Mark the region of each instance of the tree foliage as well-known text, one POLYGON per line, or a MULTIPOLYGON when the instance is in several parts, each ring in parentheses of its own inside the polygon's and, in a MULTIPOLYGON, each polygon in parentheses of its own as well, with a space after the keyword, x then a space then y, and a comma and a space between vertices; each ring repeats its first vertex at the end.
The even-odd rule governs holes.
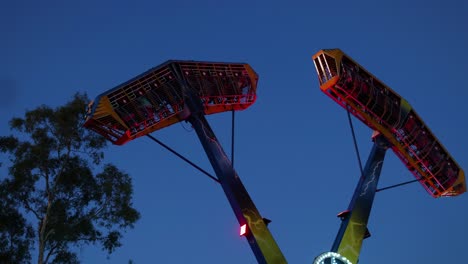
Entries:
POLYGON ((8 190, 2 183, 0 186, 0 263, 20 263, 27 262, 31 256, 29 250, 32 245, 32 239, 34 235, 32 226, 26 222, 26 220, 20 213, 17 208, 17 204, 8 197, 8 190))
MULTIPOLYGON (((17 244, 16 249, 26 248, 22 261, 27 261, 30 257, 31 244, 26 243, 30 237, 34 237, 38 252, 38 263, 79 263, 78 259, 71 247, 86 244, 99 244, 110 254, 121 245, 122 232, 129 228, 139 219, 139 213, 132 206, 132 186, 130 176, 120 170, 114 164, 103 164, 103 150, 107 144, 104 138, 84 128, 85 110, 88 99, 86 95, 76 94, 69 102, 62 106, 53 108, 44 105, 25 113, 24 117, 11 119, 10 124, 13 135, 0 137, 0 151, 9 156, 8 175, 0 181, 0 193, 6 203, 5 209, 1 207, 0 226, 0 243, 17 244), (12 219, 21 219, 13 223, 12 219)), ((6 254, 0 248, 0 254, 6 254)))

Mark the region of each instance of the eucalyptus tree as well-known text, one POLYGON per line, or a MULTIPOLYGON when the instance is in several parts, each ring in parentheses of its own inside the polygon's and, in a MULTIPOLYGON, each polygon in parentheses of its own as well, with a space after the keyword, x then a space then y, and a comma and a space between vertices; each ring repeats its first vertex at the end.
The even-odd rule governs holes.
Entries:
MULTIPOLYGON (((54 108, 44 105, 25 112, 23 117, 12 118, 9 123, 12 135, 0 136, 0 150, 7 159, 3 163, 7 175, 0 175, 1 200, 7 206, 1 209, 0 221, 0 245, 16 245, 18 249, 22 248, 24 253, 20 262, 29 262, 33 245, 27 242, 33 237, 37 252, 37 264, 54 263, 80 263, 73 249, 77 246, 90 244, 99 245, 109 254, 120 246, 123 233, 134 225, 139 218, 139 213, 132 205, 133 190, 130 176, 112 164, 104 163, 104 149, 107 143, 104 138, 88 130, 83 127, 88 99, 86 95, 77 93, 66 104, 54 108)), ((14 257, 12 248, 1 248, 0 252, 5 258, 14 257)))

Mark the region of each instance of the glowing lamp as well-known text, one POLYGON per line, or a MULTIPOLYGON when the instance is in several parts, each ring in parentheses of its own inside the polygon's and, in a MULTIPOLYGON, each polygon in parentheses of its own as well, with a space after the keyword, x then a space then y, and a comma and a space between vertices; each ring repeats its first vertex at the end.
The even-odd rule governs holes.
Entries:
POLYGON ((247 231, 247 225, 245 224, 241 226, 240 229, 240 236, 245 236, 245 235, 247 231))

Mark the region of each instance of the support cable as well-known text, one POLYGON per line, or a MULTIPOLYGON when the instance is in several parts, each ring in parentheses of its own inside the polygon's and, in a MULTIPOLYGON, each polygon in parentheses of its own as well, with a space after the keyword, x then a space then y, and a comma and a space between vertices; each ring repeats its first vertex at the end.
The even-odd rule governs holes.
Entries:
POLYGON ((394 188, 398 187, 412 183, 417 182, 422 180, 422 178, 414 180, 413 180, 397 184, 382 188, 376 190, 376 192, 378 192, 394 188))
POLYGON ((351 117, 350 112, 349 105, 347 105, 346 110, 347 108, 347 113, 348 119, 352 134, 354 145, 355 150, 357 157, 360 170, 361 174, 361 177, 363 177, 363 169, 361 160, 359 151, 355 134, 354 128, 351 117))
POLYGON ((147 138, 148 137, 152 140, 160 145, 186 162, 210 178, 218 183, 220 183, 220 181, 215 177, 200 167, 171 148, 159 140, 155 138, 149 134, 147 134, 147 138))
MULTIPOLYGON (((349 106, 348 104, 347 107, 347 113, 348 119, 352 134, 355 150, 357 157, 361 174, 361 178, 363 174, 363 172, 362 164, 356 138, 354 129, 350 113, 349 106)), ((412 183, 417 182, 422 180, 422 178, 414 180, 413 180, 397 184, 382 188, 376 190, 376 192, 378 192, 394 188, 406 185, 412 183)))

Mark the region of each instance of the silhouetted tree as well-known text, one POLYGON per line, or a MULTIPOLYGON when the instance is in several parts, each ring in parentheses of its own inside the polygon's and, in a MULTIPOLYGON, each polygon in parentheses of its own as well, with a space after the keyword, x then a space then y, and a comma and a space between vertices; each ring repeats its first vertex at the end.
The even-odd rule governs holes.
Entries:
POLYGON ((69 102, 62 106, 53 108, 44 105, 25 113, 24 118, 14 118, 9 122, 13 135, 0 137, 0 151, 9 156, 8 175, 0 181, 0 193, 3 197, 0 219, 0 256, 21 258, 18 262, 24 262, 30 259, 31 244, 27 242, 29 238, 34 237, 38 252, 38 264, 53 263, 80 263, 70 246, 88 244, 100 244, 109 254, 121 245, 122 232, 129 228, 139 219, 139 213, 132 206, 133 191, 130 176, 111 164, 102 164, 103 157, 103 149, 106 145, 105 139, 83 127, 88 99, 86 95, 76 94, 69 102), (14 255, 11 249, 20 249, 22 253, 14 255), (8 244, 4 252, 3 244, 8 244))
POLYGON ((14 200, 9 199, 8 190, 3 184, 0 184, 0 263, 21 263, 28 262, 31 257, 29 250, 31 248, 34 235, 32 226, 26 222, 25 218, 20 213, 14 200))

